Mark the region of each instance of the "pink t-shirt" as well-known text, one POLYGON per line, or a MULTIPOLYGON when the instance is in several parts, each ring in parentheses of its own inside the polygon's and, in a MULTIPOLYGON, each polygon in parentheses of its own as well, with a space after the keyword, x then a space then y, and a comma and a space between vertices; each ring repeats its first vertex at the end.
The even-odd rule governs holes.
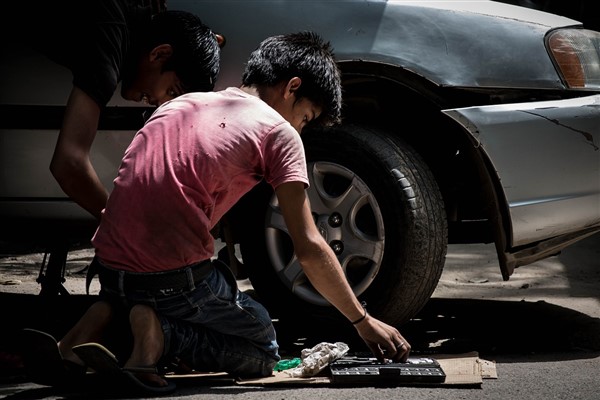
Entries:
POLYGON ((257 97, 249 95, 237 88, 229 88, 220 92, 192 93, 180 96, 158 108, 146 124, 136 135, 126 151, 100 224, 92 240, 97 256, 111 267, 136 272, 152 272, 176 269, 214 256, 214 242, 210 231, 223 215, 246 193, 263 179, 274 187, 286 182, 299 181, 308 186, 305 153, 299 134, 281 115, 257 97))

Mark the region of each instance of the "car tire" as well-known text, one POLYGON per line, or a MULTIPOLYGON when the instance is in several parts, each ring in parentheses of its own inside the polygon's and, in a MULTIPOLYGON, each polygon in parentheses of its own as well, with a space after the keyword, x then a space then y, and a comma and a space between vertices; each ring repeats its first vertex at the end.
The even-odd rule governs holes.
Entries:
MULTIPOLYGON (((306 151, 311 186, 307 191, 318 228, 335 251, 353 290, 360 300, 366 301, 369 313, 391 324, 400 325, 416 315, 428 301, 436 287, 444 265, 447 246, 447 224, 442 198, 435 180, 428 167, 414 150, 404 142, 380 131, 355 125, 344 125, 324 132, 310 131, 302 135, 306 151)), ((265 304, 274 318, 292 320, 298 323, 339 320, 342 316, 323 299, 306 278, 293 254, 293 247, 277 205, 277 198, 264 186, 252 199, 254 222, 250 222, 240 240, 240 251, 251 282, 259 300, 265 304)))

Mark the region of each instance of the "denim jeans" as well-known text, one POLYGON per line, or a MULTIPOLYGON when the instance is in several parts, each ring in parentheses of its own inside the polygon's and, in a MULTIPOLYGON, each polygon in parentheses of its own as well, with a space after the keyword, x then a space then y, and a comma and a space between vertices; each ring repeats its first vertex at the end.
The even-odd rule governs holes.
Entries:
POLYGON ((255 377, 270 376, 276 363, 280 360, 274 327, 267 310, 259 303, 245 293, 239 291, 235 278, 227 266, 218 260, 213 260, 214 267, 207 277, 199 282, 191 282, 190 287, 175 293, 152 293, 144 291, 122 291, 122 284, 115 288, 101 287, 100 298, 113 304, 119 302, 129 308, 136 304, 145 304, 155 309, 161 322, 165 340, 164 358, 168 359, 176 357, 198 372, 226 372, 238 377, 255 377))

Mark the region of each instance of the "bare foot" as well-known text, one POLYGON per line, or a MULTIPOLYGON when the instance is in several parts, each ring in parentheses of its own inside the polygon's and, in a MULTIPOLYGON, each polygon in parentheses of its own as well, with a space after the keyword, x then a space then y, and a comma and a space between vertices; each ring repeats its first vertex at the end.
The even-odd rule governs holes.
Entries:
POLYGON ((107 302, 100 301, 91 305, 90 307, 74 327, 70 329, 68 333, 58 342, 58 347, 63 359, 74 363, 83 366, 83 362, 72 350, 73 347, 80 344, 91 342, 101 342, 104 331, 112 319, 113 315, 113 311, 111 307, 107 302))
POLYGON ((168 382, 159 375, 155 367, 124 367, 125 370, 135 375, 137 379, 150 386, 161 387, 168 386, 168 382))
POLYGON ((164 338, 160 322, 155 312, 151 307, 143 305, 135 305, 130 312, 130 322, 134 341, 133 350, 131 356, 124 366, 125 369, 135 374, 136 377, 146 383, 160 387, 168 385, 167 381, 160 376, 155 367, 162 356, 164 348, 164 338))

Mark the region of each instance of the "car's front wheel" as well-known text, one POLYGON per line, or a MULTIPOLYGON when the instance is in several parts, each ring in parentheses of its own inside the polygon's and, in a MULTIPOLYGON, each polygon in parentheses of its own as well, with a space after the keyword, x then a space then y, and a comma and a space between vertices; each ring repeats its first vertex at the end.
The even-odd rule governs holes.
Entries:
MULTIPOLYGON (((347 279, 356 295, 367 302, 370 313, 391 324, 401 324, 417 314, 428 300, 435 289, 443 268, 447 245, 446 217, 440 192, 427 166, 413 149, 401 141, 381 132, 353 125, 347 125, 324 132, 310 132, 303 135, 307 155, 310 184, 308 193, 315 222, 321 233, 337 255, 347 279)), ((300 319, 339 315, 311 285, 294 255, 293 247, 275 197, 272 192, 261 200, 254 200, 264 203, 256 223, 241 237, 240 250, 254 288, 258 296, 274 317, 300 319)))

